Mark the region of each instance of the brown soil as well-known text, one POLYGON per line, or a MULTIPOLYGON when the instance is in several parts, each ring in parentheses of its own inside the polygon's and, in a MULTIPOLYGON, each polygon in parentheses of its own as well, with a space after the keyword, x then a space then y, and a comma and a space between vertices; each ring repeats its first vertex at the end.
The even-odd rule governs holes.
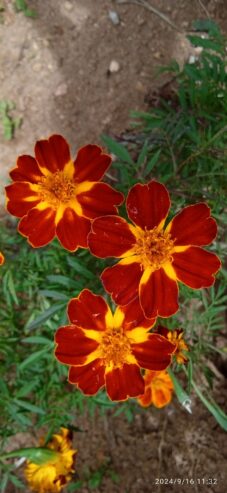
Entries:
MULTIPOLYGON (((30 19, 14 10, 12 0, 1 0, 5 10, 1 13, 0 38, 0 81, 1 87, 0 100, 14 101, 16 105, 13 115, 22 117, 22 124, 11 142, 5 141, 0 127, 0 153, 1 157, 0 178, 2 187, 6 183, 8 171, 14 164, 17 156, 22 153, 32 153, 35 140, 57 132, 63 134, 69 141, 73 149, 86 143, 99 141, 101 133, 119 134, 129 126, 129 110, 146 110, 145 95, 163 82, 155 80, 157 65, 163 65, 175 57, 181 62, 189 57, 190 49, 184 33, 175 30, 143 7, 129 3, 120 5, 110 0, 30 0, 28 6, 37 11, 37 19, 30 19), (114 25, 108 17, 109 10, 114 10, 119 14, 120 24, 114 25), (108 69, 112 60, 118 61, 119 69, 111 74, 108 69)), ((110 493, 150 493, 181 492, 225 493, 227 480, 225 469, 227 454, 225 434, 199 402, 194 400, 192 416, 182 409, 175 402, 161 412, 152 408, 137 413, 133 422, 129 424, 125 416, 88 417, 78 418, 84 433, 77 433, 75 439, 78 450, 77 472, 82 479, 86 468, 95 471, 106 462, 110 462, 101 485, 92 491, 110 493), (155 478, 172 479, 185 479, 185 485, 170 484, 156 485, 155 478), (112 469, 119 477, 119 483, 114 483, 108 475, 108 469, 112 469), (203 484, 203 480, 217 479, 217 484, 203 484), (187 479, 195 479, 195 485, 186 486, 187 479)), ((192 21, 209 15, 224 26, 227 18, 226 0, 170 0, 152 0, 151 4, 170 17, 182 32, 190 30, 192 21)), ((224 385, 219 395, 220 406, 224 393, 224 385)), ((87 486, 82 486, 81 493, 90 491, 87 486)))
MULTIPOLYGON (((190 48, 184 32, 190 31, 192 20, 206 16, 202 2, 198 0, 170 0, 152 0, 152 5, 168 16, 182 32, 173 29, 166 23, 143 7, 132 3, 122 4, 112 0, 28 0, 27 4, 37 12, 36 19, 26 17, 23 13, 15 13, 14 0, 0 0, 0 6, 5 9, 1 12, 0 37, 0 100, 9 100, 14 102, 16 106, 13 116, 22 118, 21 128, 16 131, 14 139, 9 142, 4 140, 2 128, 0 124, 0 185, 4 185, 8 178, 8 170, 13 167, 17 156, 22 153, 33 153, 34 142, 53 133, 61 133, 68 139, 74 152, 76 147, 92 142, 97 142, 102 132, 117 134, 129 126, 129 114, 131 110, 146 109, 144 101, 146 94, 161 82, 154 79, 158 65, 168 63, 172 58, 176 58, 181 62, 189 57, 190 48), (109 17, 109 10, 115 10, 119 17, 119 24, 114 26, 109 17), (114 59, 119 65, 119 71, 109 73, 109 65, 114 59)), ((224 6, 226 0, 211 0, 205 2, 207 13, 218 21, 226 16, 224 6)))
MULTIPOLYGON (((132 423, 127 423, 127 418, 123 415, 116 417, 110 414, 106 416, 94 417, 85 416, 77 421, 85 433, 76 433, 75 445, 78 449, 77 468, 78 476, 82 480, 87 467, 93 472, 107 463, 109 464, 101 485, 96 489, 96 493, 172 493, 226 493, 227 475, 226 465, 227 453, 226 435, 204 408, 198 400, 194 398, 192 408, 192 415, 188 414, 175 400, 167 407, 161 410, 151 407, 146 410, 139 409, 132 423), (107 471, 112 470, 118 477, 118 482, 114 483, 107 471), (184 481, 184 484, 172 484, 171 479, 184 481), (166 481, 167 484, 156 484, 159 479, 166 481), (195 483, 187 485, 190 480, 195 483)), ((226 384, 219 391, 218 403, 222 406, 226 399, 222 397, 226 392, 226 384)), ((83 493, 87 493, 93 490, 84 486, 79 490, 83 493)))

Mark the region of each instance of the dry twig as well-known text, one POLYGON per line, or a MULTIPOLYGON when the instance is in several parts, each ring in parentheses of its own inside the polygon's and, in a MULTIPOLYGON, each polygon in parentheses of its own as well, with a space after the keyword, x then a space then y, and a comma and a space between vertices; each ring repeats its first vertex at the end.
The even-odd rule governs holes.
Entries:
POLYGON ((172 28, 182 33, 183 31, 167 17, 167 16, 151 5, 145 0, 114 0, 117 2, 115 3, 121 4, 130 3, 141 6, 145 8, 154 14, 159 17, 164 21, 169 24, 172 28))

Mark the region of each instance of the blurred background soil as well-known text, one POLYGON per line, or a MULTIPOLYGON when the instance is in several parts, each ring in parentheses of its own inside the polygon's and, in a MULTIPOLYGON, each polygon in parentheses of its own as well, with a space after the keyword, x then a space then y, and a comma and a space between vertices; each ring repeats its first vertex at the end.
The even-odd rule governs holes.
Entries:
MULTIPOLYGON (((152 0, 150 4, 169 17, 178 26, 179 32, 143 7, 129 2, 122 4, 109 0, 30 0, 27 4, 38 13, 35 19, 15 11, 13 0, 0 0, 0 101, 11 101, 16 104, 11 113, 14 118, 21 118, 21 124, 11 141, 6 141, 0 124, 0 174, 1 186, 0 203, 4 202, 3 187, 7 180, 8 170, 15 165, 16 158, 19 154, 32 153, 35 141, 55 133, 61 133, 68 139, 74 153, 77 147, 92 142, 100 142, 101 133, 118 135, 130 126, 130 110, 147 110, 147 95, 162 85, 163 78, 156 79, 157 67, 176 59, 181 63, 188 59, 192 51, 186 38, 194 19, 212 17, 225 31, 227 24, 227 0, 152 0), (117 13, 117 24, 110 19, 110 11, 117 13)), ((124 414, 114 418, 109 412, 105 418, 84 416, 76 422, 84 431, 76 434, 75 444, 78 449, 78 479, 88 467, 92 472, 107 464, 103 480, 95 491, 114 493, 196 492, 225 493, 227 481, 226 469, 227 449, 225 434, 199 402, 195 399, 191 416, 174 401, 168 408, 158 411, 152 408, 137 414, 133 422, 129 424, 124 414), (155 478, 199 478, 201 483, 189 485, 155 485, 155 478), (201 484, 203 479, 217 479, 217 484, 201 484), (107 471, 112 470, 116 476, 115 483, 107 471)), ((218 402, 224 408, 226 391, 222 374, 219 379, 218 402)), ((80 492, 85 493, 91 490, 82 485, 80 492)), ((26 439, 26 446, 32 445, 26 439)))
POLYGON ((9 169, 15 165, 16 158, 19 154, 32 153, 35 141, 48 136, 53 133, 61 133, 68 139, 74 152, 77 147, 92 142, 98 142, 102 133, 119 134, 129 126, 131 110, 146 110, 146 95, 163 83, 163 78, 156 79, 157 67, 168 63, 174 58, 182 63, 190 56, 191 50, 185 34, 191 30, 193 20, 209 16, 224 26, 227 19, 227 5, 225 0, 152 0, 151 4, 173 21, 180 31, 175 30, 162 20, 143 7, 130 2, 121 4, 114 0, 28 0, 27 5, 37 13, 36 18, 27 18, 24 13, 15 11, 15 0, 0 0, 0 101, 13 101, 16 108, 11 112, 12 118, 21 118, 21 127, 15 131, 14 139, 8 142, 4 139, 2 125, 0 125, 0 181, 1 187, 6 183, 9 169), (117 25, 110 19, 111 11, 115 12, 117 25))

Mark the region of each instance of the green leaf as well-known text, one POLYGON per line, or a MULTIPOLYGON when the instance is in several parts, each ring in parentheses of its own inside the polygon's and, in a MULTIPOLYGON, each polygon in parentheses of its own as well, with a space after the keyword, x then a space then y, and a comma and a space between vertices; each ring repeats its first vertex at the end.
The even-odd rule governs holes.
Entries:
POLYGON ((146 176, 151 172, 153 168, 156 164, 159 158, 161 151, 161 149, 159 149, 152 157, 148 162, 145 169, 144 173, 144 177, 148 177, 146 176))
POLYGON ((128 151, 125 147, 108 136, 103 134, 102 139, 104 143, 112 154, 113 154, 117 157, 123 162, 125 162, 129 164, 134 164, 132 159, 128 151))
POLYGON ((24 448, 18 449, 0 456, 1 459, 5 459, 17 457, 24 457, 32 462, 36 463, 37 464, 44 464, 48 462, 56 460, 57 452, 54 451, 50 449, 42 447, 39 447, 35 448, 24 448))
POLYGON ((91 477, 88 482, 89 487, 92 488, 96 488, 101 485, 104 473, 101 471, 96 471, 91 477))
MULTIPOLYGON (((79 259, 68 257, 67 260, 68 264, 78 273, 82 275, 85 279, 89 279, 93 280, 96 277, 95 274, 85 267, 84 266, 79 259)), ((73 272, 72 273, 73 275, 73 272)))
POLYGON ((64 286, 68 288, 72 287, 77 287, 78 285, 78 283, 72 279, 68 277, 61 275, 48 275, 46 279, 52 283, 58 284, 64 286))
POLYGON ((16 305, 20 304, 19 303, 16 292, 13 278, 12 273, 11 271, 8 271, 7 282, 7 287, 12 297, 12 298, 16 305))
POLYGON ((214 417, 220 426, 226 431, 227 431, 227 416, 221 408, 215 403, 213 403, 209 401, 208 400, 197 386, 194 381, 192 381, 192 385, 196 393, 205 406, 214 417))
POLYGON ((24 489, 25 487, 25 486, 20 479, 15 476, 11 474, 10 476, 10 480, 16 487, 20 489, 24 489))
POLYGON ((6 114, 2 117, 3 131, 5 140, 12 140, 14 132, 14 126, 11 118, 6 114))
POLYGON ((218 26, 213 20, 209 19, 200 19, 202 20, 197 20, 193 22, 193 28, 197 30, 198 31, 211 33, 209 34, 216 36, 220 36, 220 30, 218 26))
POLYGON ((148 147, 148 142, 146 139, 142 148, 138 157, 137 162, 138 167, 140 167, 144 162, 147 155, 148 147))
POLYGON ((15 398, 14 397, 13 401, 15 404, 22 408, 34 413, 45 415, 45 411, 39 407, 32 404, 30 402, 15 398))
POLYGON ((24 0, 15 0, 15 4, 18 11, 22 11, 23 12, 25 16, 30 17, 36 17, 37 15, 36 11, 29 9, 26 1, 24 0))
POLYGON ((26 367, 31 365, 36 361, 38 360, 43 356, 50 352, 50 345, 39 351, 37 351, 33 353, 29 356, 20 364, 19 363, 19 368, 20 370, 24 370, 26 367))
POLYGON ((221 44, 214 41, 210 39, 199 37, 201 36, 188 35, 187 37, 193 46, 197 47, 201 47, 208 50, 212 50, 218 52, 222 54, 223 52, 223 48, 221 44))
POLYGON ((187 354, 188 360, 187 370, 188 374, 188 391, 190 394, 191 390, 192 383, 193 371, 193 366, 192 361, 190 357, 190 354, 189 353, 187 354))
POLYGON ((36 380, 27 383, 20 388, 16 393, 16 397, 17 399, 23 397, 27 396, 37 385, 37 381, 36 380))
POLYGON ((34 320, 24 327, 27 329, 32 330, 38 327, 48 320, 55 314, 58 312, 61 312, 65 307, 65 303, 58 303, 60 304, 55 304, 46 310, 34 320))
POLYGON ((43 336, 30 336, 25 338, 24 339, 23 337, 22 342, 30 344, 42 344, 51 346, 53 344, 52 340, 49 339, 43 336))
POLYGON ((185 391, 179 381, 170 368, 167 369, 168 373, 173 383, 175 392, 178 400, 183 407, 191 414, 191 401, 190 397, 185 391))
POLYGON ((63 293, 57 292, 59 291, 51 290, 46 290, 43 289, 39 290, 39 293, 46 297, 57 300, 62 300, 66 301, 68 300, 68 296, 63 293))
POLYGON ((67 487, 68 492, 73 493, 74 493, 75 490, 82 488, 83 484, 83 481, 79 480, 75 482, 71 482, 67 487))
MULTIPOLYGON (((0 386, 1 394, 4 394, 4 398, 8 397, 9 395, 9 390, 6 384, 2 379, 1 377, 0 382, 0 386)), ((2 396, 3 398, 3 395, 2 396)))

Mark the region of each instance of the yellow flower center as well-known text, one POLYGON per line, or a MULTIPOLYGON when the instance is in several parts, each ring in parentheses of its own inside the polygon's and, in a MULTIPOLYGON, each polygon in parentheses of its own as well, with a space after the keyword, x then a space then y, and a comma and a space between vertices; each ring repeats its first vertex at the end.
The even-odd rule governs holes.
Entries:
POLYGON ((135 249, 136 255, 140 256, 141 260, 141 265, 145 268, 153 266, 157 271, 161 266, 162 264, 170 260, 171 260, 171 255, 174 243, 169 234, 162 230, 160 231, 156 226, 154 229, 149 231, 145 230, 142 235, 137 241, 135 249))
POLYGON ((57 171, 56 173, 43 177, 42 178, 38 185, 39 187, 39 191, 41 198, 49 203, 52 207, 57 208, 61 204, 65 204, 71 200, 75 195, 76 187, 74 182, 62 171, 57 171))
POLYGON ((116 368, 122 368, 123 364, 126 363, 128 358, 131 354, 131 347, 129 338, 125 334, 122 328, 114 328, 110 329, 103 335, 102 340, 100 345, 101 357, 103 360, 106 367, 110 366, 115 369, 116 368))

